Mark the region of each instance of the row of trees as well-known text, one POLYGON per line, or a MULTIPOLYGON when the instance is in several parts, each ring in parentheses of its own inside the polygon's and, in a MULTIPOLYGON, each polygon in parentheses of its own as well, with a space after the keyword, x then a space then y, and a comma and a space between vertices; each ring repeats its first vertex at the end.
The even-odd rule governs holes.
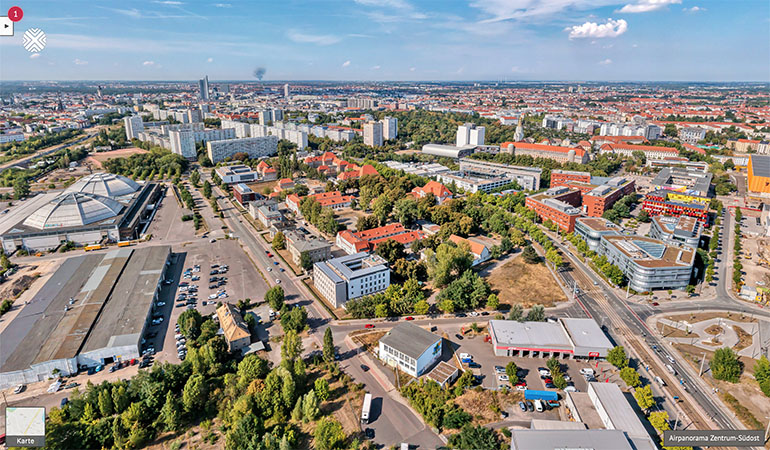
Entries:
POLYGON ((346 303, 346 311, 354 318, 363 318, 386 317, 410 314, 427 314, 431 306, 427 302, 422 288, 416 279, 410 279, 401 285, 392 284, 383 292, 374 294, 351 300, 346 303))
POLYGON ((41 149, 59 144, 84 134, 83 130, 73 129, 67 129, 62 131, 54 133, 48 133, 38 136, 34 136, 22 141, 15 141, 3 144, 0 144, 0 152, 5 154, 9 160, 22 156, 31 154, 41 149))
POLYGON ((734 251, 733 278, 733 288, 739 292, 743 284, 742 275, 742 270, 743 266, 741 261, 742 239, 742 233, 741 229, 742 221, 742 213, 741 208, 736 207, 735 211, 734 240, 734 245, 733 243, 734 251))
MULTIPOLYGON (((149 148, 148 153, 134 154, 128 157, 113 158, 109 159, 103 163, 103 167, 109 172, 129 177, 133 179, 151 180, 156 178, 161 179, 179 177, 188 169, 188 161, 180 155, 172 153, 168 150, 155 146, 149 148)), ((142 145, 141 141, 136 141, 137 144, 142 145)))

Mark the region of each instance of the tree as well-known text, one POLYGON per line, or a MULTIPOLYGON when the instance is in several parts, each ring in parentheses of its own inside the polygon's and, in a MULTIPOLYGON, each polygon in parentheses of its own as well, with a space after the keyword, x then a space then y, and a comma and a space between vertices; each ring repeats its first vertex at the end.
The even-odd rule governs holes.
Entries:
POLYGON ((285 248, 286 243, 284 234, 282 232, 278 231, 275 235, 272 241, 272 248, 277 251, 277 250, 281 250, 285 248))
POLYGON ((291 414, 291 419, 296 422, 298 422, 302 420, 302 397, 301 397, 297 399, 297 400, 291 414))
POLYGON ((395 203, 393 212, 396 219, 405 226, 410 226, 415 220, 419 218, 420 214, 417 201, 411 197, 406 197, 398 200, 395 203))
POLYGON ((381 303, 375 306, 375 317, 380 318, 384 318, 389 316, 388 306, 387 303, 381 303))
POLYGON ((540 258, 535 250, 531 245, 527 245, 522 252, 522 256, 524 260, 527 264, 535 264, 540 262, 540 258))
POLYGON ((314 433, 315 448, 319 450, 333 450, 342 444, 345 439, 345 434, 341 425, 341 424, 332 418, 324 417, 319 422, 314 433))
POLYGON ((480 425, 475 427, 467 423, 462 429, 460 433, 453 435, 449 445, 455 448, 482 450, 497 450, 500 446, 497 435, 492 429, 480 425))
POLYGON ((204 196, 204 197, 209 198, 212 196, 212 187, 211 183, 207 180, 205 180, 203 185, 202 192, 204 196))
POLYGON ((449 314, 453 313, 455 309, 455 305, 453 301, 449 299, 445 299, 438 305, 439 309, 445 313, 445 314, 449 314))
POLYGON ((496 310, 499 306, 500 302, 498 296, 493 293, 488 296, 486 306, 491 309, 496 310))
POLYGON ((164 426, 167 431, 178 431, 182 425, 182 416, 179 403, 176 397, 171 392, 167 392, 165 402, 160 412, 160 418, 164 426))
POLYGON ((430 304, 425 300, 420 300, 414 304, 413 309, 415 314, 422 315, 426 314, 429 310, 430 308, 430 304))
POLYGON ((716 379, 736 383, 739 381, 743 367, 736 354, 731 348, 724 347, 716 350, 712 359, 709 363, 712 372, 712 376, 716 379))
POLYGON ((183 312, 177 319, 177 323, 180 327, 180 332, 189 340, 195 340, 201 335, 201 326, 203 323, 203 318, 199 312, 194 309, 190 309, 183 312))
POLYGON ((356 231, 362 231, 378 227, 379 223, 377 218, 371 215, 366 215, 368 216, 363 216, 358 219, 356 225, 356 231))
POLYGON ((669 137, 676 137, 678 136, 678 132, 677 128, 675 124, 670 123, 666 125, 664 129, 664 134, 669 137))
POLYGON ((303 269, 303 270, 308 271, 312 269, 313 267, 313 263, 308 251, 303 251, 300 256, 300 264, 303 269))
POLYGON ((657 430, 661 432, 665 431, 670 430, 669 417, 668 413, 665 411, 659 411, 657 412, 652 412, 648 418, 651 425, 657 430))
POLYGON ((425 251, 428 273, 429 277, 433 280, 437 287, 442 287, 448 284, 453 279, 457 278, 466 271, 471 268, 473 260, 472 254, 465 248, 460 247, 453 244, 443 243, 437 247, 435 252, 429 249, 425 251))
POLYGON ((508 238, 513 246, 520 247, 526 245, 526 237, 522 231, 516 228, 512 228, 509 234, 508 238))
POLYGON ((282 359, 293 360, 302 354, 302 342, 296 331, 290 330, 285 333, 283 341, 281 347, 281 353, 282 359))
POLYGON ((640 408, 644 410, 648 410, 654 406, 655 402, 650 385, 645 385, 647 386, 635 389, 634 396, 640 408))
POLYGON ((621 379, 625 382, 627 386, 632 387, 638 387, 641 383, 640 379, 639 374, 636 370, 630 367, 624 367, 620 372, 621 379))
POLYGON ((512 385, 518 382, 519 381, 518 376, 518 368, 515 362, 511 361, 506 365, 505 370, 506 374, 509 378, 509 380, 512 385))
POLYGON ((199 374, 190 377, 184 386, 182 394, 182 400, 186 412, 194 415, 201 412, 206 402, 207 396, 206 382, 203 376, 199 374))
POLYGON ((283 288, 280 286, 274 286, 267 291, 264 298, 270 306, 274 311, 279 311, 283 308, 284 304, 284 299, 285 297, 283 288))
POLYGON ((323 357, 326 362, 330 362, 334 361, 335 350, 333 338, 331 328, 327 327, 324 333, 323 344, 323 357))
POLYGON ((197 170, 193 170, 190 176, 190 180, 193 185, 197 187, 200 181, 200 174, 197 170))
POLYGON ((608 352, 607 357, 607 361, 609 362, 617 368, 622 370, 623 368, 627 367, 628 363, 628 358, 626 354, 623 346, 616 346, 609 351, 608 352))
POLYGON ((376 253, 387 261, 393 266, 397 260, 405 258, 406 256, 405 248, 403 244, 393 239, 388 239, 377 244, 376 253))
POLYGON ((552 357, 547 360, 546 364, 547 368, 551 371, 552 375, 558 372, 561 372, 561 366, 559 362, 555 357, 552 357))
POLYGON ((104 389, 99 392, 98 401, 98 405, 100 413, 102 417, 108 417, 112 415, 114 411, 113 401, 112 400, 109 389, 104 389))
POLYGON ((328 400, 330 394, 328 381, 324 378, 317 378, 314 384, 314 390, 316 394, 320 401, 324 401, 328 400))
POLYGON ((754 366, 755 378, 759 385, 761 390, 766 396, 770 397, 770 362, 766 356, 762 355, 757 361, 754 366))
POLYGON ((317 397, 315 391, 311 391, 304 396, 302 409, 303 413, 303 419, 306 421, 314 421, 318 416, 320 412, 319 407, 319 402, 317 397))
POLYGON ((640 222, 647 223, 650 221, 649 213, 645 210, 643 210, 638 214, 637 218, 640 222))
POLYGON ((543 305, 534 305, 528 312, 526 318, 527 321, 545 321, 545 309, 543 305))
POLYGON ((0 251, 0 266, 3 270, 7 270, 11 268, 12 264, 10 260, 6 254, 1 250, 0 251))
POLYGON ((567 382, 564 376, 561 372, 556 372, 552 377, 552 382, 557 389, 561 389, 562 390, 567 387, 567 382))
POLYGON ((254 380, 264 378, 268 372, 268 362, 265 360, 251 353, 238 363, 236 375, 238 380, 238 385, 243 388, 248 385, 254 380))
POLYGON ((508 316, 508 320, 522 321, 523 317, 523 307, 519 304, 513 304, 509 312, 508 316))
POLYGON ((560 253, 554 247, 546 252, 546 259, 557 269, 562 266, 564 262, 562 257, 560 253))
POLYGON ((128 406, 130 402, 125 386, 121 384, 120 386, 113 386, 111 393, 112 398, 114 407, 114 412, 119 414, 123 412, 128 406))
POLYGON ((307 311, 305 307, 295 307, 288 310, 285 306, 281 313, 280 321, 284 331, 292 330, 296 332, 301 332, 306 327, 307 317, 307 311))
POLYGON ((27 196, 30 192, 30 187, 26 177, 20 176, 15 179, 13 183, 14 199, 18 200, 27 196))

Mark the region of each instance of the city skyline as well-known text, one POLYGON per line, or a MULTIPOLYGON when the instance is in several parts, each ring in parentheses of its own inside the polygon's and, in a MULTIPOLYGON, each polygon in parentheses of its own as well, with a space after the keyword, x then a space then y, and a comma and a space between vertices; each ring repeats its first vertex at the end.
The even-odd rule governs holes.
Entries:
POLYGON ((0 72, 2 80, 197 80, 208 74, 211 80, 256 80, 251 74, 257 66, 266 68, 265 80, 475 81, 582 80, 611 81, 765 81, 770 80, 770 61, 756 56, 770 53, 769 40, 755 38, 770 33, 770 5, 762 1, 726 2, 683 0, 510 0, 450 2, 410 2, 403 0, 350 0, 307 4, 297 1, 270 3, 157 0, 87 7, 86 2, 64 5, 46 0, 23 5, 24 19, 16 24, 15 37, 0 39, 4 64, 0 72), (41 53, 30 54, 21 47, 22 31, 37 26, 48 34, 48 46, 41 53))

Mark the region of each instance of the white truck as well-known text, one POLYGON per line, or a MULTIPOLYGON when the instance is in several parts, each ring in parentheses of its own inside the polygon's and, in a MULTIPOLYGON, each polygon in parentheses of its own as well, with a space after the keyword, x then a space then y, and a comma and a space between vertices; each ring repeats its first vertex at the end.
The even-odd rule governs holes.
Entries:
POLYGON ((366 393, 364 399, 361 416, 361 424, 368 424, 369 422, 370 409, 371 409, 372 396, 370 393, 366 393))

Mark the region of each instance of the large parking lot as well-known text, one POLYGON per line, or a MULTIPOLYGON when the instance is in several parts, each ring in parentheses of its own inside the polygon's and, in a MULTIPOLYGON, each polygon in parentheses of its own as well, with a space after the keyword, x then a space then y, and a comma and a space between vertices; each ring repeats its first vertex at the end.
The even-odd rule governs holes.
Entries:
POLYGON ((188 309, 188 305, 192 306, 203 315, 215 314, 217 301, 235 303, 239 300, 249 298, 253 301, 261 300, 268 288, 261 276, 257 273, 253 265, 236 240, 220 239, 213 243, 206 239, 200 239, 173 248, 174 254, 168 273, 172 284, 163 286, 159 301, 165 303, 159 310, 164 318, 163 323, 149 327, 149 332, 158 334, 147 341, 146 346, 153 346, 156 351, 156 359, 162 361, 178 362, 173 328, 180 314, 188 309), (180 293, 184 292, 180 283, 187 283, 187 286, 197 286, 196 295, 185 295, 185 299, 179 299, 180 293), (212 265, 227 266, 226 273, 211 275, 212 265), (227 297, 209 299, 210 294, 225 292, 227 297), (213 277, 222 277, 226 279, 224 283, 208 281, 213 277), (190 268, 190 276, 186 279, 183 274, 190 268), (196 301, 188 303, 191 298, 196 301), (194 276, 199 279, 193 281, 194 276), (200 269, 195 269, 196 264, 200 269))

